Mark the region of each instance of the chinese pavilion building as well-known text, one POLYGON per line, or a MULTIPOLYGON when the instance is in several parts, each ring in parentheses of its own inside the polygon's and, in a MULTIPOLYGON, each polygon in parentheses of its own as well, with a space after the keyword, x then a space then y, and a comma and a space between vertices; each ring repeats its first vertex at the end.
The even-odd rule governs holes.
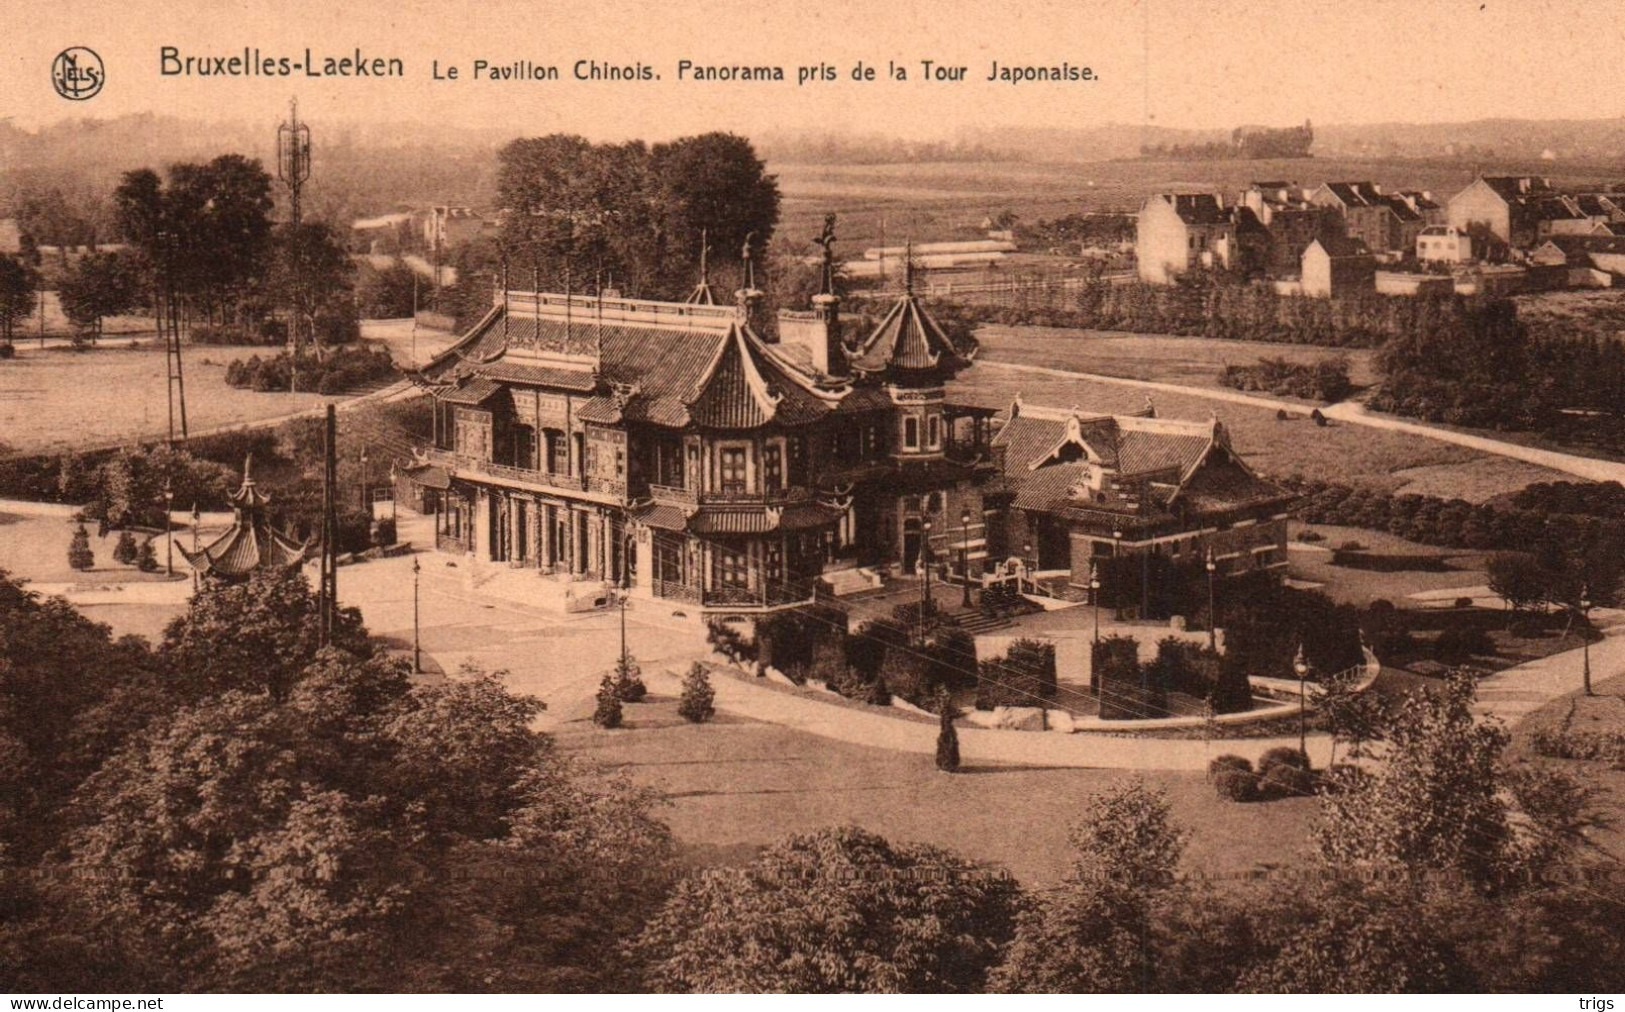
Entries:
POLYGON ((746 281, 733 306, 500 290, 485 318, 417 375, 436 400, 436 444, 419 463, 438 485, 437 542, 439 549, 563 579, 628 583, 642 593, 712 612, 761 612, 808 602, 821 586, 859 586, 891 568, 912 571, 926 553, 979 572, 988 550, 988 519, 1003 483, 991 439, 991 410, 948 403, 944 384, 974 358, 974 341, 952 339, 924 308, 909 284, 872 332, 846 341, 829 276, 811 311, 767 314, 747 266, 746 281))
POLYGON ((247 578, 255 569, 293 569, 305 561, 307 546, 276 530, 272 524, 269 509, 271 498, 258 488, 251 474, 252 456, 245 459, 242 483, 229 498, 235 515, 233 524, 222 534, 194 552, 181 548, 182 554, 200 575, 234 580, 247 578))

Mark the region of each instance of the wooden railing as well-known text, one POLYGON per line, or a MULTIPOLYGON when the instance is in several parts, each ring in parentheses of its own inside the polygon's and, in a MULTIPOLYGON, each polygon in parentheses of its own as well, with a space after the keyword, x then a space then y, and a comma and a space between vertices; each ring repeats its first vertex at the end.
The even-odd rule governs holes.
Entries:
MULTIPOLYGON (((446 450, 432 450, 429 455, 435 463, 455 471, 470 472, 568 491, 585 491, 585 484, 581 477, 498 463, 446 450)), ((624 483, 610 483, 617 486, 611 494, 624 494, 624 483)), ((605 483, 603 479, 594 479, 594 483, 605 483)))
POLYGON ((804 486, 796 486, 757 491, 703 491, 673 486, 652 484, 648 486, 648 494, 656 500, 685 505, 713 504, 718 505, 776 505, 805 501, 811 497, 811 490, 804 486))

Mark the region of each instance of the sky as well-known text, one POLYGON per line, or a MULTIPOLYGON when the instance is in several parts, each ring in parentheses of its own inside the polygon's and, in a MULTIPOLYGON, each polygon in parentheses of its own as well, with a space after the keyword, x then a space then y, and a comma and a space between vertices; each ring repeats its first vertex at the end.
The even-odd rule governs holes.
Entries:
POLYGON ((659 138, 705 130, 876 133, 919 139, 951 138, 967 127, 1085 127, 1108 122, 1225 129, 1241 124, 1444 122, 1486 118, 1601 118, 1625 115, 1625 91, 1617 87, 1617 54, 1625 50, 1625 4, 1612 0, 1101 0, 930 0, 666 0, 658 3, 358 0, 106 4, 52 0, 5 0, 0 5, 0 114, 29 129, 67 118, 149 112, 204 119, 276 119, 295 94, 309 117, 328 121, 438 123, 536 133, 567 129, 596 139, 659 138), (160 54, 166 45, 192 57, 229 56, 257 46, 263 55, 363 55, 400 58, 406 73, 398 79, 161 76, 160 54), (91 47, 106 64, 106 85, 89 101, 67 102, 52 89, 51 62, 67 46, 91 47), (677 61, 708 65, 781 64, 792 80, 779 84, 677 81, 677 61), (1002 64, 1090 67, 1098 81, 1012 84, 985 81, 994 60, 1002 64), (475 59, 558 65, 565 79, 555 82, 469 80, 475 59), (649 66, 662 80, 627 83, 573 81, 572 64, 582 59, 649 66), (966 69, 963 83, 926 82, 919 75, 922 60, 966 69), (797 67, 828 63, 840 79, 797 86, 797 67), (860 60, 879 71, 874 82, 854 82, 850 70, 860 60), (434 62, 461 70, 458 81, 433 80, 434 62), (907 82, 885 79, 889 60, 908 69, 907 82))

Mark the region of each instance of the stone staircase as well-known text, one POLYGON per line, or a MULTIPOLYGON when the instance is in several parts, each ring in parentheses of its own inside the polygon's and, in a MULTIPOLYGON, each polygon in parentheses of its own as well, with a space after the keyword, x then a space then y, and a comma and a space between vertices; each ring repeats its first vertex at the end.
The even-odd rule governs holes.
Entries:
POLYGON ((876 570, 865 566, 826 571, 821 578, 831 586, 833 594, 837 597, 844 597, 868 591, 879 589, 883 586, 883 580, 876 570))
POLYGON ((1012 627, 1014 623, 1007 618, 985 614, 980 610, 961 610, 948 615, 957 627, 974 636, 987 634, 1012 627))

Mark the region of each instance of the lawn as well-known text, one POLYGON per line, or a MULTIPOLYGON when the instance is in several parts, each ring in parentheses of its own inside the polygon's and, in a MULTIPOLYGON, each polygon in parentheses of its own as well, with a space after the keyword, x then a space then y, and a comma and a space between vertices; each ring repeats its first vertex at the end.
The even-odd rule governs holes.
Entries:
POLYGON ((1261 358, 1281 358, 1295 364, 1309 364, 1340 357, 1349 361, 1351 382, 1362 387, 1377 381, 1373 352, 1368 349, 1336 349, 1268 342, 1215 340, 1204 338, 1067 328, 989 324, 976 331, 985 360, 1052 366, 1105 375, 1219 389, 1218 374, 1225 365, 1253 365, 1261 358))
POLYGON ((678 719, 671 698, 650 697, 655 701, 627 707, 631 730, 602 731, 581 720, 558 734, 563 747, 618 769, 658 791, 667 803, 659 815, 671 825, 689 861, 698 865, 739 862, 780 837, 833 824, 856 824, 893 839, 935 844, 1005 868, 1025 884, 1042 887, 1058 883, 1071 859, 1065 835, 1091 796, 1110 785, 1137 778, 1167 793, 1176 822, 1191 831, 1185 862, 1187 870, 1223 879, 1303 860, 1310 848, 1309 826, 1317 806, 1315 799, 1290 799, 1250 805, 1221 801, 1201 774, 978 766, 953 776, 936 771, 930 758, 850 745, 770 725, 724 717, 699 727, 678 719))
MULTIPOLYGON (((145 345, 132 350, 123 339, 104 341, 100 348, 83 352, 19 344, 16 358, 0 361, 0 453, 34 453, 87 448, 135 439, 164 437, 168 426, 166 357, 162 350, 145 345)), ((281 417, 344 398, 308 394, 266 393, 235 389, 224 382, 227 363, 254 353, 252 348, 187 347, 183 358, 188 426, 194 432, 232 424, 281 417)))
POLYGON ((1513 730, 1513 741, 1510 752, 1515 762, 1527 761, 1561 770, 1594 789, 1593 804, 1602 822, 1587 835, 1593 849, 1589 855, 1615 865, 1625 857, 1625 767, 1601 761, 1552 759, 1539 756, 1531 747, 1531 736, 1538 730, 1625 734, 1625 675, 1595 683, 1596 695, 1589 697, 1576 693, 1556 699, 1525 717, 1513 730))
MULTIPOLYGON (((1028 403, 1064 407, 1076 406, 1085 411, 1121 413, 1139 410, 1150 399, 1162 417, 1204 420, 1215 415, 1228 427, 1234 447, 1259 473, 1284 477, 1295 475, 1389 492, 1409 491, 1412 469, 1424 468, 1427 487, 1436 494, 1442 489, 1466 499, 1483 500, 1534 481, 1563 479, 1560 473, 1531 465, 1511 471, 1483 463, 1490 455, 1446 443, 1354 424, 1335 423, 1318 428, 1304 415, 1280 422, 1273 411, 1198 396, 1147 390, 1118 384, 997 369, 997 351, 993 351, 986 362, 964 373, 949 389, 953 400, 1003 409, 1020 393, 1028 403)), ((1087 369, 1090 363, 1067 360, 1046 363, 1064 368, 1087 369)))
POLYGON ((1360 528, 1325 525, 1304 525, 1294 521, 1290 526, 1289 575, 1293 580, 1323 585, 1319 588, 1340 602, 1366 607, 1379 598, 1406 608, 1408 597, 1418 593, 1458 588, 1482 587, 1486 582, 1485 553, 1423 546, 1387 533, 1360 528), (1391 565, 1332 565, 1332 549, 1353 541, 1364 547, 1360 555, 1395 563, 1391 565), (1310 528, 1325 539, 1311 544, 1296 541, 1299 532, 1310 528), (1400 564, 1407 559, 1415 561, 1411 567, 1400 564))

